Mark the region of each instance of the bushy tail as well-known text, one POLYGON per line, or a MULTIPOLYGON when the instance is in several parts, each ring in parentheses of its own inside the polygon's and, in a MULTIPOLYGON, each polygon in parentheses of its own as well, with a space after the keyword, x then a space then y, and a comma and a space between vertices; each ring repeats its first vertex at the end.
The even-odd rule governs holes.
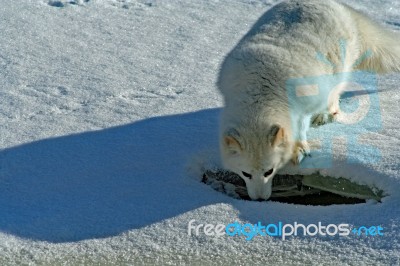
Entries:
POLYGON ((379 73, 400 72, 400 34, 385 28, 379 25, 363 14, 346 5, 357 24, 362 44, 363 51, 370 51, 369 56, 364 59, 356 68, 360 70, 373 71, 379 73))

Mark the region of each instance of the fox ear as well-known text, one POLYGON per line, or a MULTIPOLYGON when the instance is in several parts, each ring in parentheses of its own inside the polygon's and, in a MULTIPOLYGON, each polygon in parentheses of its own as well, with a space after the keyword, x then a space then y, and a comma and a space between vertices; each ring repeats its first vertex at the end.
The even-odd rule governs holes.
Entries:
POLYGON ((236 153, 242 150, 242 145, 241 147, 239 140, 238 142, 239 135, 237 131, 233 129, 231 129, 224 134, 223 139, 224 146, 228 148, 228 150, 232 153, 236 153))
POLYGON ((278 125, 273 125, 269 134, 269 138, 271 145, 275 147, 286 142, 286 133, 283 127, 282 127, 278 125))

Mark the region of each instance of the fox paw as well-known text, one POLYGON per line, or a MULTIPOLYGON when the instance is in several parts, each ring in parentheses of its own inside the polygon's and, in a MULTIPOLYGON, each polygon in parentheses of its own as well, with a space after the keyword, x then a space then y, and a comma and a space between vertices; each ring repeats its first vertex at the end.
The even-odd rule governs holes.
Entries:
POLYGON ((311 120, 312 121, 311 124, 312 127, 317 127, 330 123, 335 122, 337 113, 330 114, 332 113, 322 113, 320 114, 314 115, 311 120))
POLYGON ((300 164, 300 163, 305 157, 310 156, 311 156, 310 149, 310 147, 307 141, 298 141, 300 142, 296 142, 293 153, 292 158, 292 162, 296 165, 300 164))

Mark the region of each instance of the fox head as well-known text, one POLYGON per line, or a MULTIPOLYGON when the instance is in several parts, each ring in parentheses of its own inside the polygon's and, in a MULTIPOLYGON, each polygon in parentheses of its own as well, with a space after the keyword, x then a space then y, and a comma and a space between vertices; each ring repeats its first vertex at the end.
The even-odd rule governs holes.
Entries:
POLYGON ((282 127, 278 125, 266 126, 263 130, 244 128, 230 128, 222 133, 220 144, 222 159, 224 167, 231 171, 236 173, 245 181, 249 197, 254 200, 261 199, 267 199, 271 196, 272 188, 272 180, 276 173, 280 169, 290 160, 292 147, 288 137, 288 132, 282 127))

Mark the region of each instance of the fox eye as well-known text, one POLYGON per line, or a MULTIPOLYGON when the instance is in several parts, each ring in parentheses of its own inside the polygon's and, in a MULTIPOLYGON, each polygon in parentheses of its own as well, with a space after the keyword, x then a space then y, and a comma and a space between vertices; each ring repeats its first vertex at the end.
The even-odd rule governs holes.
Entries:
POLYGON ((250 179, 252 178, 252 175, 248 173, 244 172, 241 173, 246 177, 250 179))
POLYGON ((267 177, 273 173, 273 168, 264 173, 264 177, 267 177))

